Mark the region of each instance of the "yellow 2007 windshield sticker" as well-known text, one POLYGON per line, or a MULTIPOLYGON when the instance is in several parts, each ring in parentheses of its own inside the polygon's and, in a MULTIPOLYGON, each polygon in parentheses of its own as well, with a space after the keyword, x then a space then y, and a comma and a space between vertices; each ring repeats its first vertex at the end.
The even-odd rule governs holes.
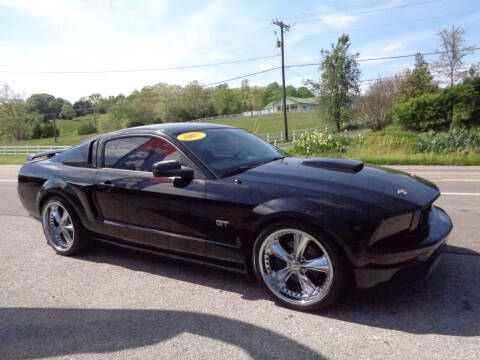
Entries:
POLYGON ((192 141, 202 139, 206 137, 206 134, 202 132, 190 132, 186 133, 183 133, 177 136, 177 139, 181 141, 192 141))

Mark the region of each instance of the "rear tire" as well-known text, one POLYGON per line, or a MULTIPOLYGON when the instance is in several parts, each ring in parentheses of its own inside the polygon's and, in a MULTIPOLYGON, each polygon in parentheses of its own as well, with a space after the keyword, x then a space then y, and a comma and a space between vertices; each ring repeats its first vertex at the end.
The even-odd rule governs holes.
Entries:
POLYGON ((87 249, 89 242, 88 233, 81 223, 77 215, 71 206, 62 199, 58 197, 52 197, 45 202, 42 208, 42 222, 43 230, 49 245, 59 254, 69 256, 78 254, 87 249))
POLYGON ((329 306, 339 298, 348 283, 348 267, 341 250, 333 240, 321 231, 307 224, 294 221, 287 221, 272 225, 261 232, 255 242, 252 255, 254 271, 259 283, 272 298, 283 306, 297 310, 310 312, 329 306))

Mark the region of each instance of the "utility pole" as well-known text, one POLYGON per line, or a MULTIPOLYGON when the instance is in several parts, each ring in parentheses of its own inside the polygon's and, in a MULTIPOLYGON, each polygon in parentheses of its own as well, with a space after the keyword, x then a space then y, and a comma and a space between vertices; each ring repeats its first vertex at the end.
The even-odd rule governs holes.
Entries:
POLYGON ((57 143, 56 125, 56 119, 54 114, 53 121, 53 130, 54 138, 54 142, 57 143))
POLYGON ((288 143, 288 127, 287 118, 286 99, 285 76, 284 52, 284 31, 289 31, 290 25, 283 24, 283 21, 277 20, 273 20, 273 24, 280 27, 281 39, 280 41, 277 41, 277 47, 281 47, 281 52, 282 74, 282 87, 283 105, 284 121, 285 139, 288 143))

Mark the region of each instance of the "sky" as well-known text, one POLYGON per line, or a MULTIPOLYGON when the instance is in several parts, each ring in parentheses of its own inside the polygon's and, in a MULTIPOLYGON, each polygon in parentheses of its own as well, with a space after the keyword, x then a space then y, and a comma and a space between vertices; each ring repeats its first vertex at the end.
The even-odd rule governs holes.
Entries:
MULTIPOLYGON (((361 59, 431 52, 440 49, 436 32, 443 27, 460 26, 466 31, 466 45, 480 46, 480 3, 476 0, 304 0, 300 1, 260 0, 229 1, 219 0, 201 1, 163 0, 0 0, 0 83, 8 84, 16 92, 26 97, 34 93, 47 93, 73 101, 96 92, 104 96, 123 94, 128 95, 134 90, 161 82, 184 85, 193 80, 208 84, 280 66, 279 50, 276 46, 278 27, 271 24, 273 19, 279 19, 292 26, 285 38, 285 65, 319 63, 321 49, 328 49, 343 32, 351 35, 351 52, 358 52, 361 59), (189 69, 125 72, 119 70, 141 70, 235 61, 260 57, 264 58, 252 61, 189 69), (78 72, 74 73, 24 73, 20 72, 78 72), (89 71, 112 71, 99 73, 84 73, 89 71)), ((391 76, 413 65, 413 57, 387 60, 360 62, 361 78, 365 80, 391 76)), ((319 80, 320 74, 317 65, 286 69, 286 85, 302 86, 304 79, 319 80)), ((250 84, 264 86, 273 81, 282 82, 280 69, 247 78, 250 84)), ((479 50, 465 59, 467 63, 480 62, 479 50)), ((239 85, 241 80, 227 82, 231 88, 239 85)), ((426 61, 434 61, 437 56, 426 56, 426 61)))

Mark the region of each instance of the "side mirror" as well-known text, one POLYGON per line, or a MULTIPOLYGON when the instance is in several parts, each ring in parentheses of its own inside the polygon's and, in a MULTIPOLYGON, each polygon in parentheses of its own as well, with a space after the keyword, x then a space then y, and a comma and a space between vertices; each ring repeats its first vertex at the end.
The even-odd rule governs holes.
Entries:
POLYGON ((165 161, 161 161, 154 164, 152 168, 153 175, 156 177, 174 177, 174 186, 179 186, 188 184, 193 178, 194 173, 192 169, 188 167, 182 165, 176 160, 169 160, 165 161))

